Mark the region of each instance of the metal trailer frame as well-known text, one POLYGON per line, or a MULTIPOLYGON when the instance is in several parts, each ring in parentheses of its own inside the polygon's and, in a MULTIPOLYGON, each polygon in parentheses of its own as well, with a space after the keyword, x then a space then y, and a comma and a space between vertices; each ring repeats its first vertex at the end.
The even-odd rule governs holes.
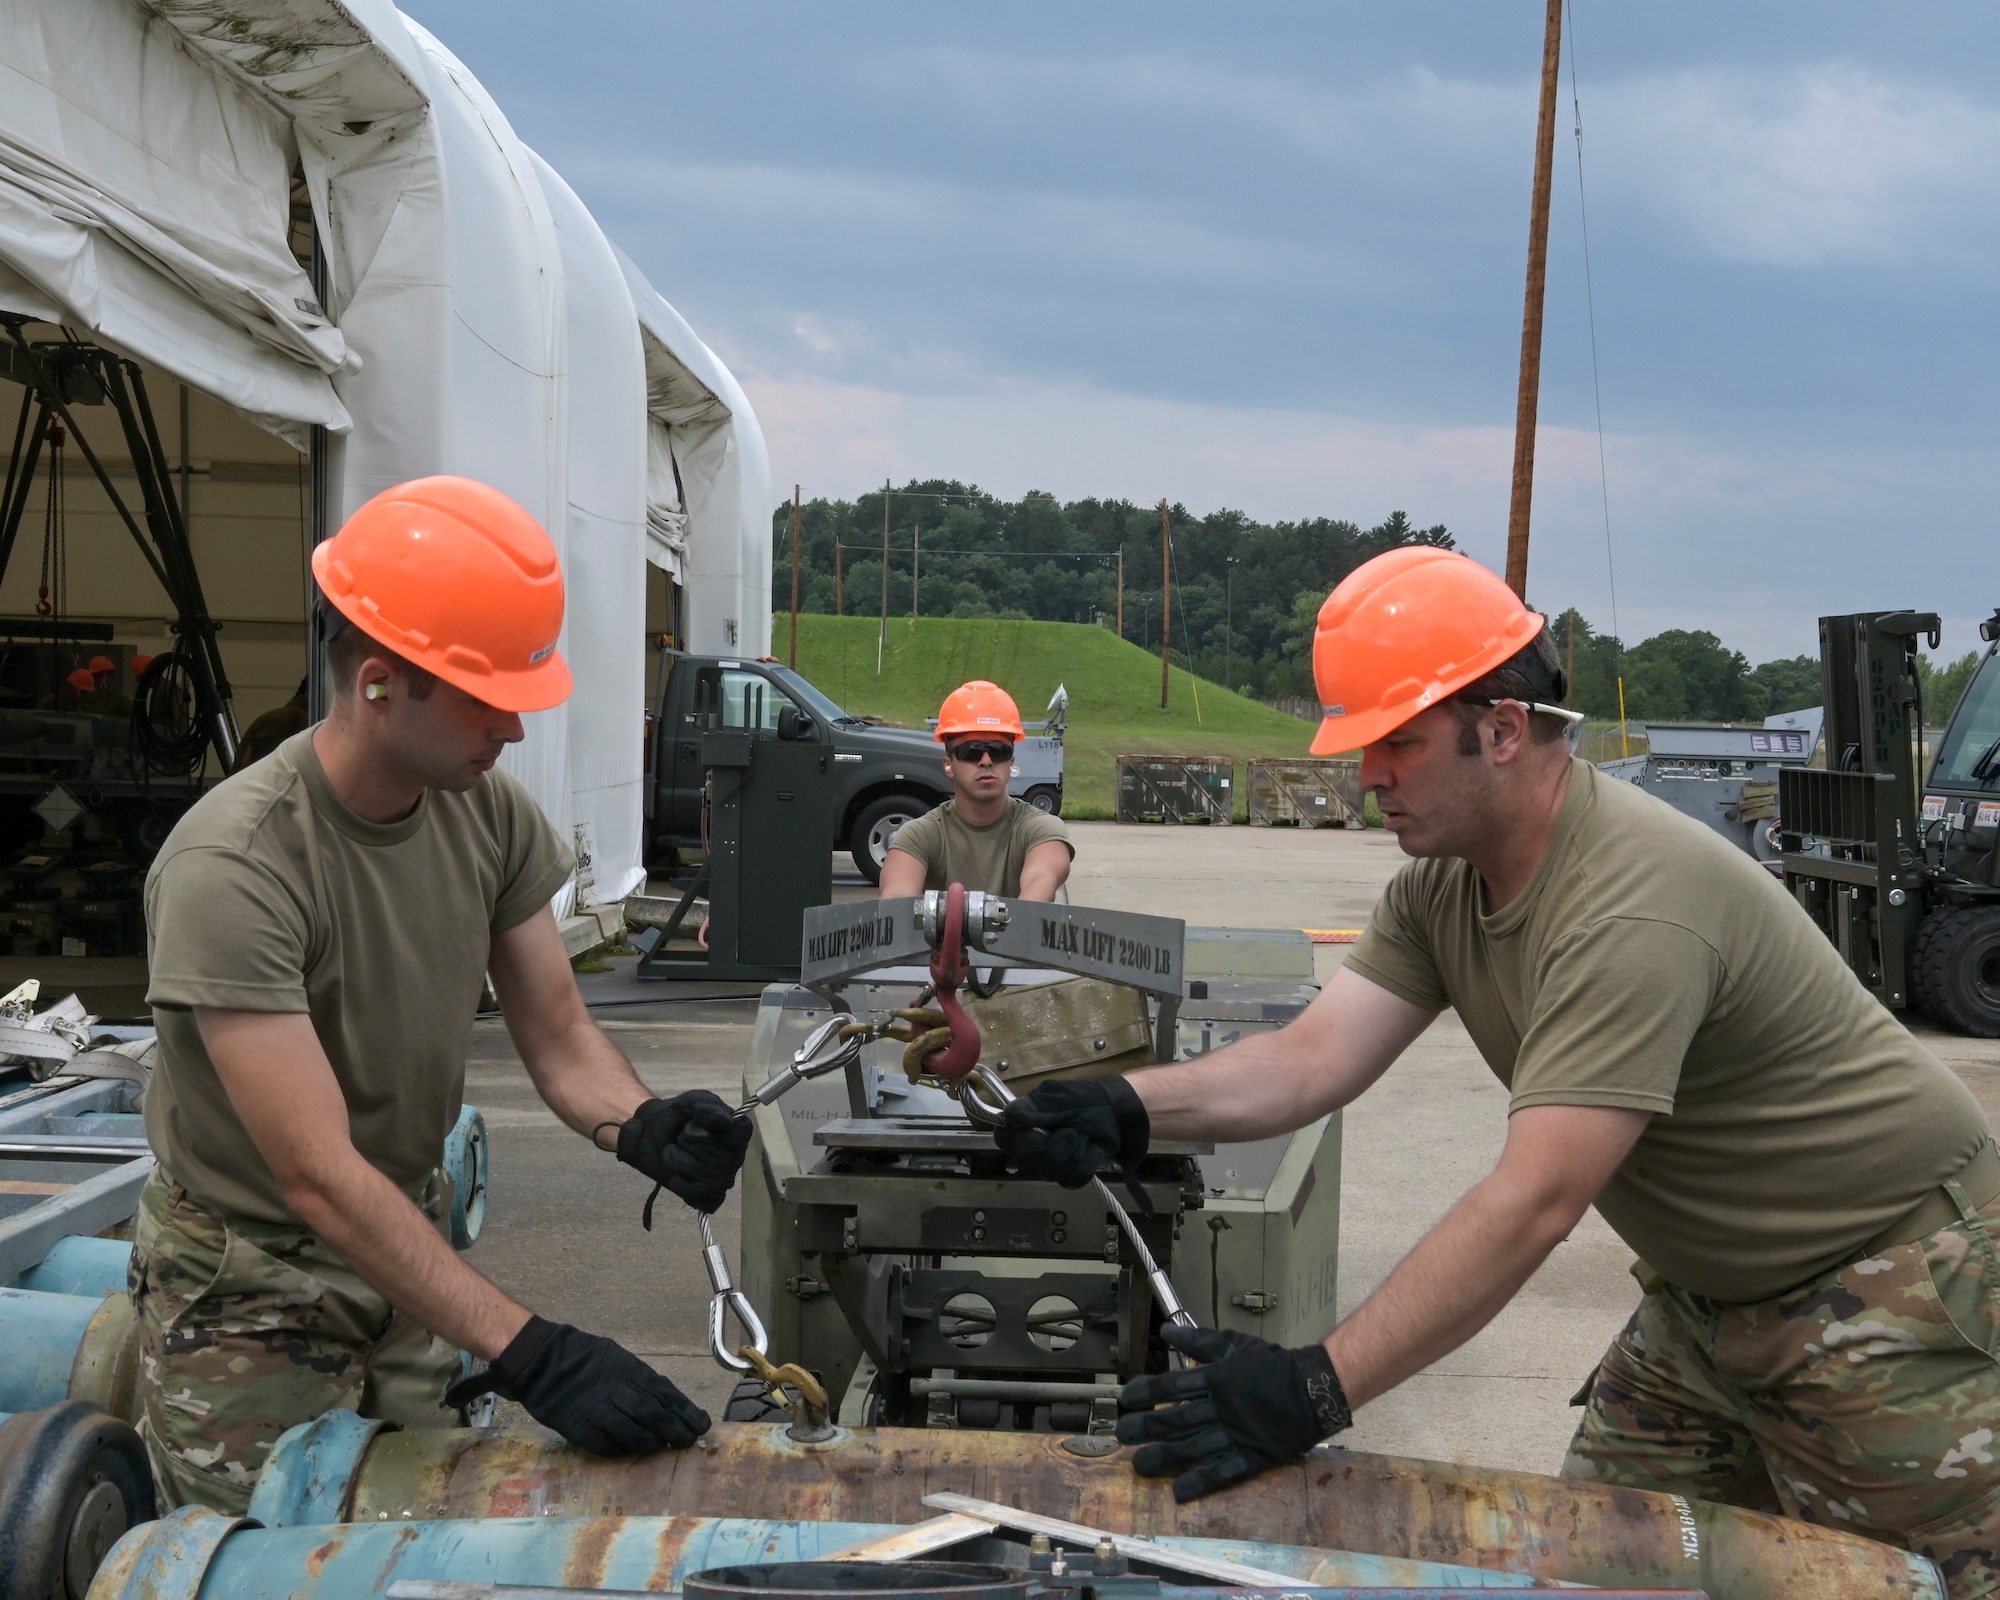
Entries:
POLYGON ((68 1081, 58 1078, 0 1102, 0 1186, 12 1192, 0 1193, 0 1285, 11 1282, 42 1262, 62 1239, 71 1235, 95 1235, 130 1220, 136 1212, 138 1196, 155 1164, 134 1106, 138 1086, 127 1080, 68 1081))

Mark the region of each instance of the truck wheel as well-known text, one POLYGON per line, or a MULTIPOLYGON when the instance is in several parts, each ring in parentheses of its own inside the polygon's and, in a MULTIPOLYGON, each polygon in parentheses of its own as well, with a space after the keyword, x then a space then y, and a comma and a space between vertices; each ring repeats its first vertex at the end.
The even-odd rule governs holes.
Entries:
POLYGON ((2000 904, 1941 909, 1927 917, 1920 927, 1911 961, 1912 986, 1924 1009, 1937 1021, 1977 1037, 2000 1038, 2000 904))
POLYGON ((931 803, 910 795, 891 795, 873 802, 859 814, 850 835, 848 847, 857 868, 870 883, 879 885, 883 863, 896 832, 905 824, 931 809, 931 803))
POLYGON ((1036 785, 1028 790, 1022 797, 1026 802, 1037 810, 1046 814, 1059 816, 1061 807, 1061 790, 1053 785, 1036 785))

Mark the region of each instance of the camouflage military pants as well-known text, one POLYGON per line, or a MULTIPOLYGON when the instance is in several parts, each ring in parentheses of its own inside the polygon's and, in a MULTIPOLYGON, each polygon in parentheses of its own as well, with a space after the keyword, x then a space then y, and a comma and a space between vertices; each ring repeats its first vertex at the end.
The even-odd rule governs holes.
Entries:
POLYGON ((1838 1268, 1773 1301, 1722 1305, 1667 1284, 1648 1293, 1603 1360, 1563 1469, 1565 1475, 1772 1511, 1906 1546, 1936 1562, 1955 1600, 2000 1593, 2000 1262, 1987 1220, 2000 1223, 2000 1199, 1977 1211, 1957 1192, 1962 1220, 1922 1238, 1838 1268))
MULTIPOLYGON (((282 1432, 338 1407, 414 1426, 452 1426, 464 1419, 441 1403, 444 1391, 461 1373, 461 1353, 388 1304, 312 1234, 295 1227, 209 1215, 156 1170, 140 1196, 130 1280, 143 1342, 141 1433, 146 1443, 163 1506, 198 1503, 235 1515, 245 1511, 259 1470, 282 1432)), ((449 1216, 449 1185, 438 1174, 420 1204, 435 1221, 449 1216)))

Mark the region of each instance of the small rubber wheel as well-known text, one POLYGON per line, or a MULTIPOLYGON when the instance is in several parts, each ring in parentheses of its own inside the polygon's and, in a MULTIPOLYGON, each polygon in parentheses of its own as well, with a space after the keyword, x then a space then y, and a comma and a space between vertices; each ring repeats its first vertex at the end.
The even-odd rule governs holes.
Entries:
POLYGON ((725 1404, 722 1421, 763 1423, 791 1421, 789 1411, 772 1397, 762 1382, 754 1377, 740 1381, 725 1404))
POLYGON ((857 868, 870 883, 879 885, 886 854, 896 833, 904 825, 932 809, 932 802, 911 795, 889 795, 872 803, 859 814, 850 834, 849 849, 857 868))
POLYGON ((1911 961, 1912 987, 1921 1007, 1936 1021, 1976 1037, 2000 1038, 2000 904, 1941 908, 1928 915, 1920 926, 1911 961))
POLYGON ((11 1600, 84 1600, 96 1572, 118 1537, 155 1515, 154 1487, 144 1446, 134 1429, 84 1400, 68 1400, 47 1409, 19 1414, 0 1425, 0 1594, 11 1600))
POLYGON ((1022 797, 1026 802, 1037 810, 1046 814, 1059 816, 1061 808, 1061 790, 1052 785, 1037 785, 1028 790, 1022 797))

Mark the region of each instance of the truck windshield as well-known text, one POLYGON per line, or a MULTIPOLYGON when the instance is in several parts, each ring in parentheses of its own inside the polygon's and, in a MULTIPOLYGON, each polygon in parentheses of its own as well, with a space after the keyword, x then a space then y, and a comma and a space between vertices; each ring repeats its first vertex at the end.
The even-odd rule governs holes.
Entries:
POLYGON ((837 725, 857 722, 861 720, 851 716, 809 682, 791 669, 781 666, 770 666, 769 673, 794 697, 818 715, 837 725))
POLYGON ((1942 743, 1932 775, 1933 783, 1991 786, 2000 781, 2000 652, 1989 651, 1973 680, 1942 743))

